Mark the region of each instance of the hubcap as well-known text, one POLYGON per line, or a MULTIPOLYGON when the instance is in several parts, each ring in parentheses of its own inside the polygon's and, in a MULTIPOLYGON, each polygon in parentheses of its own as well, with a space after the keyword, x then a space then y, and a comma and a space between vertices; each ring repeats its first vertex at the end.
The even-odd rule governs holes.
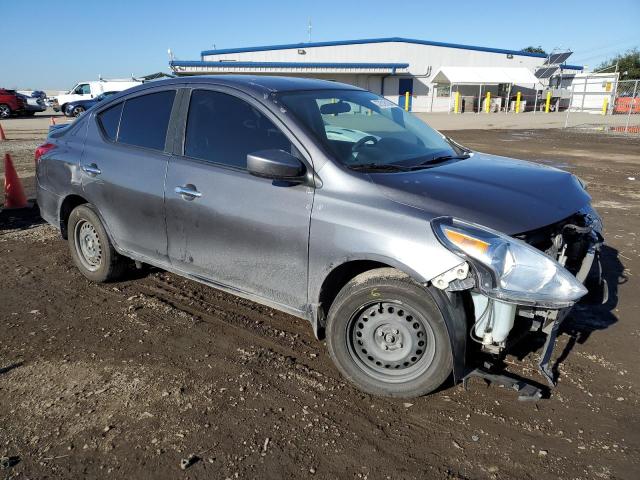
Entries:
POLYGON ((0 108, 0 118, 5 118, 9 116, 10 115, 10 111, 8 107, 5 105, 1 105, 0 108))
POLYGON ((97 231, 92 224, 85 220, 81 220, 76 225, 74 234, 75 238, 76 251, 84 267, 91 271, 95 271, 100 267, 102 259, 102 248, 97 231))
POLYGON ((435 354, 435 337, 430 325, 417 310, 408 305, 393 301, 369 303, 354 314, 348 325, 348 345, 351 356, 366 373, 382 381, 401 382, 412 380, 422 374, 432 362, 435 354))

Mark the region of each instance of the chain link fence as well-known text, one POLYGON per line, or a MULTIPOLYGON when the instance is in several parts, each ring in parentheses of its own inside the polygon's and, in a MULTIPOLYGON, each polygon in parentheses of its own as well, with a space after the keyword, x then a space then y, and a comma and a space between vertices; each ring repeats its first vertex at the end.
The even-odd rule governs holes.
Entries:
POLYGON ((617 134, 640 135, 640 80, 625 80, 615 81, 594 77, 587 77, 582 81, 573 84, 569 92, 568 107, 566 111, 565 128, 587 129, 604 133, 617 134))

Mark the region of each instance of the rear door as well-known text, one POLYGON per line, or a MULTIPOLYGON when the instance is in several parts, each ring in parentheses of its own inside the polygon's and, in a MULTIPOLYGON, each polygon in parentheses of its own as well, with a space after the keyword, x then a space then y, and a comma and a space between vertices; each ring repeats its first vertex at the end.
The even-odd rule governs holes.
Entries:
POLYGON ((188 110, 183 138, 169 164, 166 185, 166 214, 169 258, 175 266, 191 274, 299 311, 305 310, 307 301, 307 272, 309 224, 314 190, 311 184, 294 184, 250 176, 246 168, 247 153, 265 149, 281 149, 303 158, 311 172, 308 157, 303 157, 302 148, 272 113, 253 99, 230 89, 219 91, 206 87, 193 89, 184 102, 188 110), (190 191, 193 195, 180 194, 175 188, 190 191))
POLYGON ((158 88, 141 92, 107 108, 100 109, 91 121, 81 164, 82 185, 87 199, 96 206, 113 240, 122 250, 155 260, 166 261, 167 255, 166 232, 164 218, 164 180, 169 156, 166 138, 176 92, 174 88, 158 88))

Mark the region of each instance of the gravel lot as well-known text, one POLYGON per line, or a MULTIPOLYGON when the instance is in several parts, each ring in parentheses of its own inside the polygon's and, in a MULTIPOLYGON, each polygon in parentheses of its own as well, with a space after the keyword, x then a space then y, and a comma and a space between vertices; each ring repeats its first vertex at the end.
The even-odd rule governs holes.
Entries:
MULTIPOLYGON (((449 385, 436 394, 409 402, 366 396, 343 382, 331 363, 323 343, 315 340, 308 323, 159 270, 144 270, 119 283, 96 285, 85 280, 71 263, 66 243, 38 217, 37 210, 3 211, 0 220, 0 478, 316 478, 396 479, 427 478, 474 479, 636 479, 640 470, 640 362, 638 231, 640 226, 640 139, 603 136, 557 130, 467 130, 447 132, 457 141, 482 151, 527 159, 568 169, 584 178, 604 219, 608 246, 604 258, 611 295, 607 305, 575 308, 559 339, 559 384, 549 399, 533 403, 518 403, 515 393, 473 380, 468 391, 449 385)), ((10 150, 29 191, 33 195, 33 150, 44 138, 44 128, 7 129, 11 121, 2 123, 11 140, 0 143, 0 153, 10 150)), ((522 363, 509 358, 514 373, 538 380, 535 366, 541 343, 534 343, 521 349, 522 363)))

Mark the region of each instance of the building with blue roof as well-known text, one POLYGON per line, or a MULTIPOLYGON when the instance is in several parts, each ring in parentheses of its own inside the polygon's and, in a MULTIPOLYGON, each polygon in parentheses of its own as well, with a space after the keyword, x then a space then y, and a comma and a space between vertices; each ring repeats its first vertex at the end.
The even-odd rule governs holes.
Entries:
MULTIPOLYGON (((517 89, 532 92, 545 88, 549 80, 534 76, 548 61, 547 55, 516 50, 457 44, 395 37, 316 42, 207 50, 202 51, 200 59, 192 61, 170 60, 170 68, 178 75, 227 74, 283 75, 320 78, 352 84, 382 95, 404 107, 414 111, 446 111, 452 109, 451 92, 477 100, 490 92, 495 101, 505 100, 517 89)), ((559 71, 576 71, 582 67, 563 65, 559 71)))

